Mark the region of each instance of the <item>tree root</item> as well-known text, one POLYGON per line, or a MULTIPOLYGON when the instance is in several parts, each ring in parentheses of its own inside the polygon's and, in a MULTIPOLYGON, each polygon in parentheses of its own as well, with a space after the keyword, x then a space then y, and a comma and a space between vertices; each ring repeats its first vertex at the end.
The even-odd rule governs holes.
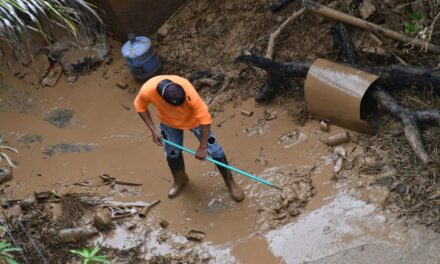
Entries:
POLYGON ((400 121, 403 126, 406 138, 416 154, 424 164, 429 164, 431 160, 424 147, 419 127, 420 125, 427 124, 436 126, 440 126, 440 109, 433 109, 413 110, 403 106, 385 90, 379 86, 371 87, 371 94, 376 101, 377 101, 381 108, 385 109, 389 114, 400 121))

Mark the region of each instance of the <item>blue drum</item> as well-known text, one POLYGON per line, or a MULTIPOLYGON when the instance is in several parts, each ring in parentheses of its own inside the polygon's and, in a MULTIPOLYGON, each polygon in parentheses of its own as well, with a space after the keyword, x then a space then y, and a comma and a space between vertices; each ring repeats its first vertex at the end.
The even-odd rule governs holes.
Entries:
POLYGON ((153 76, 158 74, 161 68, 160 60, 158 56, 155 52, 151 44, 151 40, 147 37, 143 36, 136 36, 133 34, 129 34, 129 39, 123 46, 121 50, 122 54, 125 59, 126 63, 130 69, 132 75, 136 80, 140 82, 144 82, 153 76))

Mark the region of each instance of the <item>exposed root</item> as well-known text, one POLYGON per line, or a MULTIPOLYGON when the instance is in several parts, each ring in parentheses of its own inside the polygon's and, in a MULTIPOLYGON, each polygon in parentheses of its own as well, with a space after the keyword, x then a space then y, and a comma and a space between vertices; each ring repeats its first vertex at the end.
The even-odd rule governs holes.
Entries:
POLYGON ((418 125, 427 124, 438 126, 440 125, 440 109, 422 110, 412 110, 403 106, 387 92, 379 87, 375 87, 372 91, 372 95, 382 108, 383 108, 395 118, 399 120, 402 124, 404 129, 406 138, 416 154, 424 164, 429 164, 431 160, 424 147, 420 131, 418 125))

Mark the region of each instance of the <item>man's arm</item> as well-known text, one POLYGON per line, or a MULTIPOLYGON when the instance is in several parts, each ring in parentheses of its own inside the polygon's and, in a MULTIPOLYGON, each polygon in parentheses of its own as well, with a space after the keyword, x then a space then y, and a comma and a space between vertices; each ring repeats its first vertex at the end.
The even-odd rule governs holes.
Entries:
MULTIPOLYGON (((155 126, 150 114, 151 113, 147 110, 146 112, 138 112, 142 120, 143 120, 150 130, 152 134, 153 140, 157 145, 162 146, 163 146, 162 137, 162 136, 155 126)), ((209 137, 209 133, 208 131, 208 135, 209 137)))
POLYGON ((200 125, 201 130, 200 143, 199 148, 197 149, 195 157, 200 160, 205 160, 207 156, 207 147, 210 130, 211 125, 209 124, 207 125, 200 125))

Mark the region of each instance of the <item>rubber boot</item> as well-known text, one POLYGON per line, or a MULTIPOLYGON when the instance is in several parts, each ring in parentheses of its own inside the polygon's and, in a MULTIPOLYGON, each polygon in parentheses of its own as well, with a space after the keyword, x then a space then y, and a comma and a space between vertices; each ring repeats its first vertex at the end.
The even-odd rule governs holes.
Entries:
POLYGON ((185 171, 184 161, 182 153, 181 152, 177 158, 167 158, 167 161, 170 169, 172 173, 174 179, 174 183, 172 187, 170 189, 168 193, 168 197, 171 199, 177 196, 179 193, 183 188, 188 181, 189 180, 187 175, 185 171))
MULTIPOLYGON (((243 191, 240 187, 234 180, 232 174, 230 170, 225 168, 218 165, 216 165, 224 180, 226 186, 232 198, 237 202, 239 202, 243 200, 245 196, 243 191)), ((216 160, 228 165, 228 162, 226 156, 224 156, 220 158, 213 158, 216 160)))

